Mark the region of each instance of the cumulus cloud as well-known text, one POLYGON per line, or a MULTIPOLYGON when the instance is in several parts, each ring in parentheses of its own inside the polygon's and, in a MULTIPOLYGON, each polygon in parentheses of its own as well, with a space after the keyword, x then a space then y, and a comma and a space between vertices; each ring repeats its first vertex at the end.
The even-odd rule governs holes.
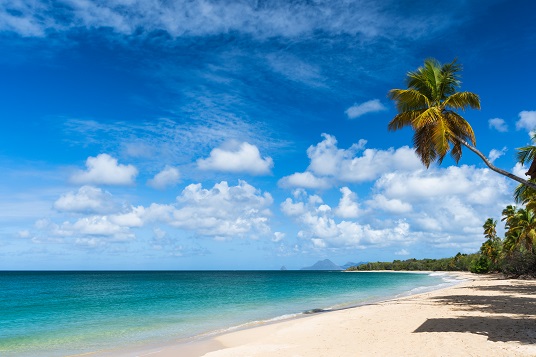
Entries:
POLYGON ((273 164, 273 160, 269 157, 261 158, 258 148, 254 145, 245 142, 239 143, 235 141, 231 141, 218 148, 212 150, 209 157, 205 159, 199 159, 197 162, 199 168, 203 170, 211 170, 227 172, 239 172, 248 173, 254 175, 258 175, 269 174, 273 164))
POLYGON ((357 202, 357 197, 355 193, 351 191, 348 187, 344 187, 340 189, 342 195, 338 205, 335 210, 335 214, 340 217, 345 218, 354 218, 358 217, 360 211, 359 206, 357 202))
POLYGON ((517 130, 524 129, 528 132, 534 131, 536 128, 536 111, 521 111, 519 114, 519 119, 516 123, 516 128, 517 130))
POLYGON ((379 99, 373 99, 360 104, 355 104, 347 109, 345 112, 349 119, 354 119, 369 113, 384 111, 388 109, 381 103, 379 99))
POLYGON ((271 214, 269 207, 274 201, 269 193, 264 193, 244 181, 239 181, 237 186, 229 186, 225 180, 208 189, 204 189, 201 184, 192 184, 186 187, 177 198, 177 203, 168 205, 153 204, 144 211, 144 219, 148 221, 159 221, 164 222, 174 227, 190 230, 200 235, 224 238, 241 237, 256 237, 268 234, 270 230, 268 221, 271 214))
POLYGON ((280 180, 280 186, 285 187, 325 188, 331 184, 338 182, 349 183, 356 183, 375 180, 385 173, 397 171, 412 171, 423 167, 413 149, 406 146, 396 149, 391 148, 387 150, 364 149, 367 140, 361 140, 347 149, 338 149, 336 137, 326 134, 322 134, 323 140, 319 143, 308 148, 307 152, 310 162, 306 172, 293 174, 280 180))
POLYGON ((156 189, 164 189, 168 187, 175 186, 178 182, 180 178, 180 173, 178 169, 174 167, 168 166, 166 165, 164 169, 155 175, 153 178, 148 180, 147 183, 150 186, 156 189))
POLYGON ((70 242, 81 245, 91 247, 104 246, 110 242, 124 242, 136 238, 129 226, 123 226, 116 223, 107 215, 90 215, 78 219, 73 222, 67 221, 58 224, 46 219, 38 220, 35 225, 39 232, 38 236, 44 233, 45 236, 57 239, 60 242, 70 242))
POLYGON ((520 164, 521 163, 516 163, 512 170, 512 173, 517 176, 523 178, 525 178, 526 175, 524 174, 528 171, 528 167, 525 166, 520 164))
POLYGON ((326 178, 319 178, 310 172, 304 172, 302 173, 295 173, 291 175, 282 178, 279 182, 279 186, 286 188, 299 187, 313 189, 325 189, 331 186, 330 180, 326 178))
POLYGON ((464 165, 460 167, 453 166, 443 169, 438 168, 411 172, 400 172, 386 174, 376 182, 374 189, 378 192, 378 196, 374 196, 373 203, 368 203, 372 206, 382 205, 388 202, 397 202, 398 212, 402 213, 414 229, 414 234, 424 236, 428 232, 433 231, 445 238, 459 236, 465 234, 467 242, 471 242, 476 250, 481 243, 482 225, 488 217, 493 217, 500 213, 503 207, 511 202, 511 188, 504 177, 495 173, 488 169, 481 169, 464 165))
POLYGON ((69 192, 62 195, 59 199, 54 202, 54 208, 59 211, 64 212, 83 213, 87 214, 94 213, 101 213, 99 214, 109 213, 117 210, 117 206, 110 193, 99 188, 91 186, 83 186, 76 192, 69 192))
POLYGON ((138 170, 132 165, 128 165, 118 164, 118 160, 107 154, 101 154, 96 157, 89 157, 86 161, 86 165, 87 169, 84 171, 78 171, 71 176, 71 181, 75 183, 84 184, 126 185, 134 184, 134 180, 138 173, 138 170))
POLYGON ((408 203, 395 198, 396 199, 389 199, 384 196, 379 194, 373 196, 371 200, 367 201, 368 206, 376 209, 380 209, 384 211, 398 214, 410 212, 412 209, 412 205, 408 203))
POLYGON ((497 217, 505 206, 512 202, 511 192, 512 184, 503 177, 489 170, 464 165, 459 167, 436 168, 407 171, 402 170, 383 173, 372 188, 372 195, 358 205, 357 199, 350 189, 343 187, 338 205, 333 206, 318 195, 309 195, 302 189, 294 191, 292 196, 280 204, 281 212, 300 225, 298 239, 317 249, 331 249, 396 246, 400 255, 408 246, 417 243, 437 248, 454 249, 465 252, 475 252, 482 243, 482 225, 488 217, 497 217))
POLYGON ((406 249, 402 249, 400 250, 396 252, 395 251, 395 255, 404 256, 406 256, 410 254, 406 249))
MULTIPOLYGON (((363 249, 370 246, 378 247, 391 245, 396 242, 413 240, 408 235, 410 227, 408 223, 402 220, 391 222, 388 227, 375 228, 368 224, 361 224, 357 222, 344 220, 338 221, 335 216, 335 211, 330 206, 323 202, 322 198, 316 195, 307 195, 304 191, 300 191, 291 198, 287 198, 280 206, 282 212, 296 221, 302 228, 298 233, 298 238, 310 242, 311 246, 318 249, 330 248, 334 249, 351 248, 363 249)), ((343 195, 350 196, 348 190, 341 190, 343 195)))
POLYGON ((488 120, 489 128, 495 129, 496 130, 500 132, 506 132, 508 131, 508 127, 506 123, 503 119, 499 118, 493 118, 488 120))

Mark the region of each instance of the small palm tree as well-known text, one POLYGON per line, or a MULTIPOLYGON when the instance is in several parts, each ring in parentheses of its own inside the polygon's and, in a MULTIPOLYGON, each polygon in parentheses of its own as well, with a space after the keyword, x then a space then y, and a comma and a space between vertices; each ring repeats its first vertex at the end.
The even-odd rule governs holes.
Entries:
MULTIPOLYGON (((532 145, 528 145, 517 149, 517 158, 518 162, 524 165, 525 163, 532 162, 530 167, 526 174, 531 176, 530 182, 536 183, 536 146, 532 145)), ((517 203, 525 205, 527 209, 536 210, 536 189, 520 184, 516 189, 514 193, 514 197, 517 203)), ((533 143, 536 143, 536 134, 533 134, 531 139, 533 143)))
POLYGON ((508 205, 503 211, 503 221, 506 221, 505 229, 506 227, 504 246, 506 250, 512 252, 516 249, 522 247, 532 253, 534 245, 536 242, 536 215, 534 211, 530 209, 518 209, 514 206, 508 205))
POLYGON ((423 66, 414 71, 407 74, 407 83, 408 89, 393 89, 389 91, 388 97, 396 102, 398 113, 391 121, 388 126, 388 130, 395 131, 408 126, 414 130, 413 143, 417 154, 427 169, 431 163, 436 162, 441 163, 449 152, 457 164, 462 156, 462 146, 466 147, 480 157, 490 169, 525 185, 536 189, 536 184, 496 167, 475 147, 476 141, 472 127, 457 111, 469 108, 480 109, 480 100, 477 94, 470 92, 461 92, 457 91, 461 83, 460 78, 461 66, 454 61, 446 64, 440 64, 436 59, 426 59, 423 66))
POLYGON ((480 250, 482 254, 488 257, 491 261, 494 266, 496 266, 501 252, 501 240, 496 233, 496 229, 497 221, 489 217, 483 226, 484 230, 484 235, 487 239, 482 245, 480 250))

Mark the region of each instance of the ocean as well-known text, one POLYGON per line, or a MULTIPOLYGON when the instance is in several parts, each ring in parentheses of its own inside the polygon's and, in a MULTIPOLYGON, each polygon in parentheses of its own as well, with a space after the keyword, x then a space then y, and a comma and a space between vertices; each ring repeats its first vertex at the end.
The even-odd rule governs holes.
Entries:
POLYGON ((163 271, 85 272, 0 272, 0 356, 61 356, 97 352, 95 355, 159 344, 177 343, 236 329, 325 310, 344 308, 433 289, 455 283, 447 274, 430 274, 369 272, 352 273, 317 271, 163 271))

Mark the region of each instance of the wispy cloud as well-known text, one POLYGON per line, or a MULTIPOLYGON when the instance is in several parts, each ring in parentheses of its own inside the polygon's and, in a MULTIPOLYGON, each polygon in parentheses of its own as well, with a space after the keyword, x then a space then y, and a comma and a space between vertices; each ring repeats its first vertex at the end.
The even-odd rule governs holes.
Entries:
POLYGON ((160 119, 153 122, 103 122, 92 120, 71 119, 65 122, 66 135, 72 144, 81 145, 95 145, 102 150, 118 152, 126 157, 137 158, 143 158, 145 162, 150 162, 161 167, 162 163, 175 163, 186 164, 194 161, 222 143, 228 141, 250 142, 262 150, 271 151, 281 148, 287 145, 286 141, 276 138, 271 128, 264 128, 262 124, 254 125, 232 115, 219 118, 201 118, 197 120, 185 122, 169 119, 160 119))
POLYGON ((388 110, 378 99, 374 99, 358 104, 356 103, 345 111, 346 115, 351 119, 354 119, 366 114, 371 113, 388 110))
MULTIPOLYGON (((260 3, 253 1, 212 1, 206 0, 192 1, 180 0, 169 2, 154 0, 135 0, 126 2, 118 0, 104 2, 85 0, 60 1, 59 6, 49 2, 36 0, 31 2, 15 1, 3 5, 0 9, 0 30, 13 31, 25 36, 43 36, 49 31, 60 31, 71 28, 93 28, 106 27, 122 34, 131 34, 139 30, 146 31, 163 30, 173 36, 201 36, 237 32, 260 38, 268 38, 276 36, 293 37, 306 35, 318 31, 333 33, 359 34, 365 37, 382 36, 397 29, 396 33, 414 36, 424 35, 427 31, 434 31, 434 27, 441 27, 444 22, 438 21, 439 16, 427 14, 418 21, 412 21, 413 16, 397 16, 388 10, 392 4, 388 1, 380 3, 366 0, 349 1, 342 3, 330 1, 319 1, 312 3, 297 1, 274 1, 266 3, 260 3)), ((447 13, 440 18, 449 18, 447 13)))

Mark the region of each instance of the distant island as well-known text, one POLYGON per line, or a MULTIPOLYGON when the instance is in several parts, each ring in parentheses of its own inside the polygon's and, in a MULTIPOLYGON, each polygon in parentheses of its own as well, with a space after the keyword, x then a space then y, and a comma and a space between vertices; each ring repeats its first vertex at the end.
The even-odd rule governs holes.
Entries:
POLYGON ((337 265, 330 260, 329 259, 325 259, 317 262, 313 265, 308 267, 301 268, 301 270, 344 270, 342 267, 337 265))

